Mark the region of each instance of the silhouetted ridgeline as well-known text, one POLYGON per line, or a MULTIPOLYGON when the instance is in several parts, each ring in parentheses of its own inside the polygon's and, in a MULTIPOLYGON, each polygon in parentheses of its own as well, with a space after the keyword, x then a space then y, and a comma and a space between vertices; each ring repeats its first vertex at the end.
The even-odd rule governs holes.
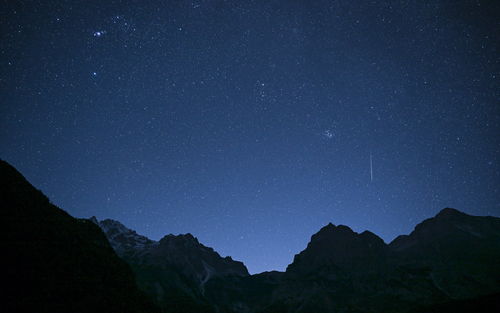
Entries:
POLYGON ((500 219, 493 217, 475 217, 447 208, 435 216, 417 225, 411 234, 399 237, 389 244, 369 231, 358 234, 346 226, 329 224, 312 236, 307 248, 296 256, 285 272, 268 272, 250 276, 242 263, 220 257, 217 253, 201 244, 190 234, 177 236, 169 235, 156 242, 138 234, 116 221, 106 220, 100 222, 92 218, 105 232, 118 254, 132 266, 142 289, 153 297, 160 306, 167 308, 180 299, 189 299, 208 310, 219 312, 350 312, 457 312, 469 312, 472 306, 475 312, 489 312, 499 306, 496 296, 500 291, 500 219))
POLYGON ((500 218, 471 216, 449 208, 417 225, 411 234, 400 236, 388 244, 371 232, 356 233, 346 226, 329 224, 313 235, 307 247, 296 256, 285 272, 267 272, 250 276, 243 263, 221 256, 211 248, 204 246, 192 235, 167 235, 159 241, 152 241, 114 220, 75 219, 49 202, 43 194, 32 186, 12 166, 0 160, 2 226, 6 231, 2 241, 6 291, 2 295, 2 312, 131 312, 266 313, 369 312, 373 313, 406 312, 500 312, 500 218))
POLYGON ((127 264, 116 255, 103 234, 96 225, 85 219, 75 219, 49 202, 48 198, 26 181, 22 175, 6 162, 0 160, 0 184, 1 218, 3 232, 1 246, 3 267, 2 282, 3 286, 1 308, 1 312, 131 312, 160 312, 137 287, 132 272, 127 264))

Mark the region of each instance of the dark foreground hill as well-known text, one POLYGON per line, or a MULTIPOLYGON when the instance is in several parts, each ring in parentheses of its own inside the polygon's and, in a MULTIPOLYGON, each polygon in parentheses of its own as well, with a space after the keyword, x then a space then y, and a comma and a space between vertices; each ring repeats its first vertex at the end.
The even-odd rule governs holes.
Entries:
POLYGON ((136 286, 132 272, 127 264, 116 255, 100 229, 93 223, 84 219, 76 219, 49 202, 48 198, 30 184, 22 175, 6 162, 0 160, 0 216, 2 232, 0 247, 2 263, 2 289, 1 312, 74 312, 155 312, 159 311, 136 286))

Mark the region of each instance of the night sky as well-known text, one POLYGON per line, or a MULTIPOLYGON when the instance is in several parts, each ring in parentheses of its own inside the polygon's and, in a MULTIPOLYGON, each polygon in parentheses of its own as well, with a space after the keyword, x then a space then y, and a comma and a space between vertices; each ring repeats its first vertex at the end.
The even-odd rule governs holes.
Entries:
POLYGON ((388 242, 445 207, 454 207, 469 214, 500 216, 500 198, 499 1, 338 1, 314 0, 228 1, 218 0, 180 1, 3 1, 0 5, 0 157, 13 165, 56 204, 76 217, 112 218, 155 240, 169 233, 191 233, 221 254, 243 261, 252 273, 268 270, 284 270, 295 254, 304 249, 311 235, 329 222, 348 225, 356 231, 371 230, 388 242))

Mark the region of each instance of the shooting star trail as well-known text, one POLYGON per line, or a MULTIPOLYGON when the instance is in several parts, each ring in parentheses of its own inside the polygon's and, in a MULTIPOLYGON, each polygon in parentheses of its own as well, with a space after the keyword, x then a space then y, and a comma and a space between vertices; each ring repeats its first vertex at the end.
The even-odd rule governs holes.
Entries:
POLYGON ((373 165, 372 158, 372 154, 370 151, 370 172, 371 182, 373 182, 373 165))

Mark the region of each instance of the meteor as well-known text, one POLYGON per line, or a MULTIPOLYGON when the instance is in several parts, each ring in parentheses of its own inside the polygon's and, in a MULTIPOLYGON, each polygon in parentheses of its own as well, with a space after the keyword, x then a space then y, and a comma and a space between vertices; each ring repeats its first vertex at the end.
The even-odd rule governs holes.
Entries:
POLYGON ((372 158, 372 154, 370 151, 370 172, 371 182, 373 182, 373 165, 372 158))

